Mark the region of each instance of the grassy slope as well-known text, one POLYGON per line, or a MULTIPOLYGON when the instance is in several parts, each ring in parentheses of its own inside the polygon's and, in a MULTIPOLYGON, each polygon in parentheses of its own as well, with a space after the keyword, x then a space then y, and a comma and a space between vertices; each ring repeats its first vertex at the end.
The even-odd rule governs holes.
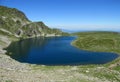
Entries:
MULTIPOLYGON (((55 81, 53 82, 120 82, 120 73, 118 69, 119 68, 109 69, 109 65, 105 66, 106 65, 95 65, 73 66, 45 66, 37 65, 24 64, 20 63, 8 58, 8 60, 6 61, 4 62, 5 66, 6 67, 1 68, 0 66, 0 73, 1 71, 0 77, 0 81, 3 82, 21 82, 21 81, 26 82, 32 82, 30 81, 39 82, 44 82, 44 81, 48 82, 52 81, 51 82, 55 81), (8 64, 8 61, 10 63, 8 64), (23 66, 25 65, 25 67, 23 66)), ((3 58, 1 59, 1 63, 3 58)), ((116 59, 115 63, 117 61, 116 59)), ((5 61, 6 59, 5 57, 5 61)), ((83 35, 84 37, 84 34, 83 35)))
POLYGON ((22 38, 26 38, 38 36, 45 36, 51 34, 53 34, 53 36, 57 35, 61 35, 65 34, 65 33, 58 29, 52 29, 47 26, 42 22, 41 21, 37 22, 33 22, 29 20, 23 12, 18 10, 14 8, 9 8, 4 6, 0 6, 0 34, 3 34, 3 30, 4 31, 4 35, 18 36, 22 38), (9 31, 9 34, 7 34, 8 33, 9 31), (5 33, 6 31, 6 34, 5 33))
MULTIPOLYGON (((75 35, 79 36, 78 37, 74 42, 71 43, 78 48, 85 50, 93 51, 98 52, 108 52, 117 53, 119 56, 120 52, 120 33, 114 32, 83 32, 79 33, 75 33, 75 35)), ((104 66, 102 67, 108 68, 108 71, 115 71, 119 73, 120 73, 120 57, 115 60, 111 62, 101 66, 104 66)), ((97 73, 99 72, 93 73, 93 75, 98 76, 103 76, 109 79, 115 79, 119 82, 120 80, 120 79, 116 78, 116 76, 120 77, 120 76, 119 76, 115 74, 107 73, 100 71, 102 72, 97 73)), ((94 67, 97 68, 97 66, 94 67)), ((89 66, 88 67, 89 69, 89 66)))
MULTIPOLYGON (((120 72, 118 70, 110 69, 107 67, 103 65, 89 65, 81 66, 83 65, 79 66, 49 66, 33 65, 27 64, 27 67, 20 69, 23 65, 24 67, 24 65, 20 63, 19 65, 19 63, 15 64, 11 65, 11 63, 10 62, 8 66, 5 67, 6 69, 0 69, 1 74, 0 77, 1 82, 6 82, 4 81, 9 82, 9 81, 12 82, 21 82, 21 81, 25 82, 29 82, 33 81, 38 82, 51 82, 49 81, 54 82, 52 81, 57 82, 120 82, 120 72), (6 68, 10 65, 13 66, 15 66, 11 69, 13 70, 6 68), (17 68, 21 70, 16 70, 16 68, 17 68), (28 70, 26 69, 28 66, 28 70), (6 72, 7 70, 7 74, 6 72)), ((13 61, 15 62, 17 61, 13 61)), ((11 68, 10 66, 9 68, 11 68)), ((83 35, 84 37, 84 34, 83 35)))
MULTIPOLYGON (((30 81, 39 82, 54 82, 89 82, 120 82, 119 77, 120 79, 119 71, 116 70, 120 69, 118 67, 114 69, 110 70, 106 67, 102 65, 98 65, 74 66, 45 66, 31 65, 25 64, 25 67, 23 63, 18 63, 20 62, 15 61, 4 54, 0 54, 0 60, 1 64, 0 69, 0 82, 21 82, 22 79, 22 82, 32 82, 30 81), (27 67, 29 68, 27 69, 26 69, 27 67), (3 57, 4 56, 6 57, 3 57), (29 67, 30 66, 30 69, 29 67)), ((10 34, 6 31, 0 29, 0 48, 2 45, 2 48, 11 41, 15 41, 13 40, 16 39, 13 35, 10 34)), ((10 30, 10 32, 14 31, 15 30, 16 32, 16 28, 15 28, 17 25, 13 20, 12 22, 10 17, 9 19, 10 14, 9 16, 10 13, 5 16, 8 16, 6 23, 4 23, 4 21, 0 23, 2 25, 0 25, 2 29, 10 30), (11 24, 13 25, 13 27, 11 30, 11 24), (8 28, 4 28, 2 27, 7 27, 8 25, 8 28), (13 28, 15 29, 13 31, 13 28)), ((29 20, 25 19, 24 20, 24 15, 19 13, 16 13, 19 11, 14 11, 14 12, 16 15, 13 14, 13 19, 14 17, 14 16, 19 15, 16 17, 22 16, 19 18, 23 17, 21 18, 23 19, 19 20, 22 24, 25 20, 26 22, 29 20)), ((2 10, 0 15, 4 15, 3 16, 7 13, 5 12, 11 12, 12 14, 14 9, 10 11, 6 11, 6 9, 0 10, 2 10)), ((51 32, 55 32, 54 31, 57 33, 60 31, 55 29, 51 32)), ((83 36, 85 36, 84 32, 82 35, 83 36)), ((31 24, 30 25, 31 27, 31 24)), ((89 33, 88 34, 89 36, 89 33)))
POLYGON ((76 46, 81 49, 93 51, 111 52, 120 53, 120 33, 112 32, 87 32, 85 33, 77 33, 78 37, 76 41, 73 42, 75 46, 76 46))
MULTIPOLYGON (((79 36, 78 37, 72 44, 77 47, 84 50, 94 51, 97 52, 95 51, 100 52, 110 52, 120 54, 120 33, 114 32, 83 32, 79 33, 75 33, 75 35, 79 36)), ((107 66, 114 67, 112 68, 118 69, 120 64, 120 58, 119 58, 115 60, 114 61, 107 64, 105 65, 107 66)))

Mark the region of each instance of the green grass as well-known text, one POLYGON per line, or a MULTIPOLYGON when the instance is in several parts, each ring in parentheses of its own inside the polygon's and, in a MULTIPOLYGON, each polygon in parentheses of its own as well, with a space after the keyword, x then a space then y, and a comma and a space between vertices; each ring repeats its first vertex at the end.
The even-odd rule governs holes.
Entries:
MULTIPOLYGON (((120 69, 119 65, 118 67, 113 67, 115 68, 111 70, 107 67, 110 67, 108 66, 117 62, 119 62, 119 59, 116 60, 111 63, 110 63, 103 65, 88 65, 72 66, 52 66, 36 65, 32 65, 28 64, 31 68, 33 73, 34 73, 40 70, 41 71, 44 73, 49 75, 49 74, 53 75, 53 76, 58 78, 61 77, 62 79, 69 76, 74 76, 66 81, 64 82, 94 82, 93 80, 89 80, 85 77, 87 76, 91 78, 91 77, 96 78, 98 78, 104 81, 105 80, 109 80, 111 82, 119 82, 120 80, 118 79, 119 77, 119 73, 120 69), (79 75, 82 74, 83 74, 85 78, 81 79, 79 75), (87 71, 89 72, 86 72, 87 71)), ((120 39, 119 36, 120 36, 119 33, 97 33, 99 34, 95 33, 79 33, 78 36, 78 37, 73 43, 73 45, 78 46, 76 47, 81 48, 81 44, 82 45, 85 45, 82 48, 82 49, 86 49, 87 47, 87 50, 96 51, 104 51, 102 50, 109 52, 114 52, 118 53, 119 51, 119 49, 116 49, 119 48, 119 44, 118 44, 120 39), (94 47, 97 45, 98 48, 97 49, 95 48, 91 48, 94 47), (78 45, 74 45, 76 44, 76 41, 78 45), (117 50, 118 50, 118 52, 114 51, 117 50), (114 47, 116 47, 116 48, 115 50, 114 47), (115 40, 115 42, 112 41, 115 40), (103 49, 102 49, 103 47, 105 48, 103 49), (106 47, 106 50, 103 50, 105 49, 106 47), (113 51, 110 50, 113 49, 113 51), (113 48, 109 48, 110 47, 111 47, 113 48), (95 37, 94 35, 95 34, 95 37), (81 41, 82 40, 84 41, 81 41), (90 48, 92 49, 89 49, 90 48), (93 50, 94 49, 96 50, 93 50)), ((14 38, 13 39, 14 41, 14 38)))
POLYGON ((113 69, 120 71, 120 66, 118 66, 113 69))
POLYGON ((3 46, 6 44, 6 43, 0 40, 0 45, 3 46))
MULTIPOLYGON (((114 32, 84 32, 80 33, 75 33, 77 34, 74 34, 78 36, 76 40, 72 42, 72 46, 73 45, 78 48, 85 50, 97 52, 108 52, 117 53, 119 56, 120 52, 120 33, 114 32)), ((87 75, 97 77, 101 79, 107 79, 112 82, 112 81, 116 82, 120 82, 119 76, 120 68, 120 57, 118 58, 113 61, 106 64, 100 65, 102 66, 96 65, 89 65, 80 67, 78 68, 83 70, 78 70, 78 72, 83 73, 87 75), (89 73, 86 73, 86 70, 89 70, 89 73), (104 68, 99 69, 97 68, 102 67, 104 68), (114 72, 115 71, 117 72, 114 72)))
POLYGON ((4 82, 14 82, 11 80, 7 80, 4 82))
MULTIPOLYGON (((78 38, 74 41, 72 42, 72 46, 73 45, 78 48, 85 50, 96 52, 108 52, 115 53, 119 55, 120 53, 120 33, 114 32, 83 32, 79 33, 77 33, 73 34, 78 36, 78 38)), ((113 64, 117 65, 113 67, 113 69, 118 70, 119 70, 120 64, 119 66, 120 60, 120 58, 117 58, 117 59, 113 61, 103 65, 103 66, 108 67, 113 64)))
MULTIPOLYGON (((60 70, 64 70, 60 73, 64 73, 66 74, 62 76, 65 77, 68 75, 74 74, 73 75, 77 73, 78 74, 85 74, 83 75, 90 77, 88 76, 92 77, 90 76, 95 77, 96 77, 104 81, 104 80, 108 80, 112 82, 112 81, 117 82, 119 82, 118 76, 120 75, 118 73, 108 69, 107 67, 104 67, 104 65, 87 65, 73 66, 48 66, 34 65, 35 66, 32 65, 33 70, 35 71, 40 70, 45 72, 46 73, 50 73, 48 72, 53 73, 56 75, 58 74, 57 71, 60 70), (75 69, 72 68, 77 68, 75 69), (87 71, 89 72, 86 72, 87 71)), ((77 78, 73 78, 68 82, 91 82, 91 81, 84 78, 82 79, 77 78)))
POLYGON ((74 45, 79 48, 85 50, 93 51, 104 52, 109 52, 120 53, 120 34, 115 32, 87 32, 85 33, 77 33, 78 37, 77 40, 74 41, 73 44, 74 45))

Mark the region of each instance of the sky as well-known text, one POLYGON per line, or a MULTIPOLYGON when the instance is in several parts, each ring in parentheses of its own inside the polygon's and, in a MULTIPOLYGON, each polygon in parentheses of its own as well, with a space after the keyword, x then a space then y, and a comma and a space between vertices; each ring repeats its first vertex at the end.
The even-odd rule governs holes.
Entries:
POLYGON ((16 8, 25 13, 28 18, 32 21, 42 21, 47 25, 52 28, 58 28, 67 30, 78 31, 120 31, 120 0, 0 0, 0 5, 9 7, 16 8))

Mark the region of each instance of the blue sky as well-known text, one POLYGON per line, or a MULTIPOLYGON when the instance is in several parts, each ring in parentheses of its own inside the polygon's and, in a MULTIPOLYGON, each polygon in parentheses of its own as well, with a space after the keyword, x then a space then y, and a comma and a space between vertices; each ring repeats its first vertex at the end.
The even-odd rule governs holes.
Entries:
POLYGON ((119 31, 120 29, 120 0, 0 0, 0 5, 8 6, 9 7, 16 8, 24 12, 29 19, 33 21, 42 21, 47 25, 51 27, 60 28, 62 29, 75 30, 87 31, 92 30, 110 31, 119 31))

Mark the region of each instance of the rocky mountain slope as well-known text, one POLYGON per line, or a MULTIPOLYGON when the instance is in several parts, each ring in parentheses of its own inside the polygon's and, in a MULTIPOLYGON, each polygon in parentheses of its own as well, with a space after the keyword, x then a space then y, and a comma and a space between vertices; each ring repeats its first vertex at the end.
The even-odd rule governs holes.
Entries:
POLYGON ((28 19, 23 12, 20 11, 14 8, 9 8, 4 6, 0 6, 0 54, 3 53, 3 55, 5 51, 2 49, 7 46, 12 42, 10 41, 13 41, 15 39, 22 39, 34 37, 41 36, 59 36, 65 34, 67 34, 58 29, 52 29, 47 26, 42 22, 41 21, 39 22, 33 22, 28 19))
MULTIPOLYGON (((107 67, 110 64, 104 65, 92 65, 82 66, 84 65, 78 66, 50 66, 38 65, 34 65, 23 63, 18 62, 13 59, 7 55, 5 50, 2 49, 6 47, 11 43, 11 42, 17 40, 15 39, 23 38, 27 38, 37 36, 50 36, 64 35, 62 34, 69 35, 66 33, 61 32, 59 29, 51 29, 42 22, 31 22, 25 15, 25 14, 20 11, 17 10, 17 9, 0 6, 0 82, 120 82, 120 69, 119 67, 115 68, 114 69, 112 65, 112 69, 107 67)), ((113 63, 116 61, 112 62, 113 63)))
POLYGON ((0 34, 5 34, 11 36, 11 35, 17 37, 23 37, 21 38, 26 37, 24 38, 28 37, 41 36, 46 36, 48 34, 56 35, 60 35, 63 33, 58 29, 51 29, 42 22, 32 22, 26 17, 24 13, 14 8, 10 8, 2 6, 0 6, 0 34))

